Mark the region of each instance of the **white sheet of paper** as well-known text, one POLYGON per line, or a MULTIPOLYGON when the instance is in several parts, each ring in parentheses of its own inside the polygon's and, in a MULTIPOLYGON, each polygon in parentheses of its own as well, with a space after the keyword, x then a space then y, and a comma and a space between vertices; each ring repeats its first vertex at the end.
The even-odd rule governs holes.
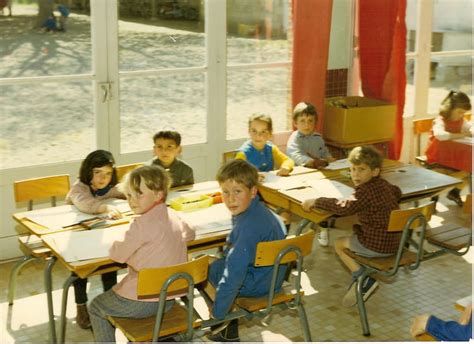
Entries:
POLYGON ((339 182, 326 179, 321 179, 310 183, 310 187, 299 189, 288 190, 280 191, 284 194, 298 201, 303 202, 308 199, 326 197, 341 199, 347 199, 351 197, 354 191, 354 189, 339 182))
POLYGON ((129 224, 122 225, 107 228, 81 231, 69 231, 50 234, 42 236, 42 240, 50 246, 63 257, 64 260, 68 262, 73 262, 83 260, 108 257, 109 249, 113 243, 118 240, 123 240, 126 232, 129 228, 129 224))
POLYGON ((325 169, 330 170, 336 170, 340 169, 349 168, 350 166, 350 164, 347 158, 338 160, 335 161, 330 163, 325 169))
POLYGON ((298 188, 311 185, 309 183, 314 180, 318 179, 314 173, 309 173, 301 174, 289 177, 285 177, 277 176, 273 171, 265 173, 265 179, 262 185, 275 190, 286 190, 294 188, 298 188))
POLYGON ((190 189, 179 190, 169 191, 167 199, 167 204, 170 204, 170 201, 176 198, 183 196, 187 196, 197 194, 202 195, 200 194, 205 194, 212 193, 220 191, 219 185, 217 181, 210 181, 194 184, 190 189))
POLYGON ((30 212, 27 217, 30 220, 38 224, 50 229, 61 229, 61 228, 76 224, 84 220, 92 218, 98 215, 96 215, 83 213, 78 210, 75 206, 71 205, 64 205, 62 206, 40 209, 30 212))
POLYGON ((113 199, 108 199, 103 201, 103 203, 114 206, 122 213, 128 212, 132 210, 131 209, 127 200, 117 199, 111 198, 113 199))
POLYGON ((210 233, 224 230, 231 229, 231 215, 225 204, 221 203, 207 208, 196 210, 198 211, 186 212, 177 212, 180 217, 195 229, 197 235, 210 233))

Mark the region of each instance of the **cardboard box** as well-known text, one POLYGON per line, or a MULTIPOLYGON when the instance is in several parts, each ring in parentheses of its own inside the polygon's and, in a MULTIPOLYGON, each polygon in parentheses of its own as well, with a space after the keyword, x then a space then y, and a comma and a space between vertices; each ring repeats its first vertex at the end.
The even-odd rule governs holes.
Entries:
POLYGON ((389 141, 393 139, 395 130, 396 105, 379 100, 356 96, 342 97, 326 98, 325 103, 324 128, 323 137, 327 140, 343 144, 362 143, 372 141, 389 141))

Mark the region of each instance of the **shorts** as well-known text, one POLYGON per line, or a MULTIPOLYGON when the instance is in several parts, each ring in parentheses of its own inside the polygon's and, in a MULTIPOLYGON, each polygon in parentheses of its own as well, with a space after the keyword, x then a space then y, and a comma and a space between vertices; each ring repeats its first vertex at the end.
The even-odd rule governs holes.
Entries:
POLYGON ((350 250, 356 253, 357 255, 369 258, 384 257, 388 257, 393 255, 396 253, 380 253, 369 249, 362 245, 359 241, 357 235, 353 234, 349 239, 349 246, 350 250))

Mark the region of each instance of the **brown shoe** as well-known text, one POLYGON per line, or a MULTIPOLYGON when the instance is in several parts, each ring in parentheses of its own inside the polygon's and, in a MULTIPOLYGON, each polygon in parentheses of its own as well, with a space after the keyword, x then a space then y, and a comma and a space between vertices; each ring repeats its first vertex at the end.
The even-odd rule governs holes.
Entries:
POLYGON ((91 326, 88 312, 86 304, 79 305, 78 303, 77 308, 76 322, 79 327, 83 329, 87 329, 91 328, 91 326))

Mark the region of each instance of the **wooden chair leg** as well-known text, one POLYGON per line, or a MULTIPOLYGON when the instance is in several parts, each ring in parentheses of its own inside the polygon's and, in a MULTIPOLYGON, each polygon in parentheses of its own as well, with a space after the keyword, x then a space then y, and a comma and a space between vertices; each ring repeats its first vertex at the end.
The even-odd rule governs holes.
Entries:
POLYGON ((8 303, 9 305, 13 305, 16 292, 16 283, 17 277, 20 271, 25 265, 31 261, 36 260, 37 258, 33 256, 24 256, 23 258, 18 261, 12 269, 10 273, 10 276, 8 292, 8 303))

